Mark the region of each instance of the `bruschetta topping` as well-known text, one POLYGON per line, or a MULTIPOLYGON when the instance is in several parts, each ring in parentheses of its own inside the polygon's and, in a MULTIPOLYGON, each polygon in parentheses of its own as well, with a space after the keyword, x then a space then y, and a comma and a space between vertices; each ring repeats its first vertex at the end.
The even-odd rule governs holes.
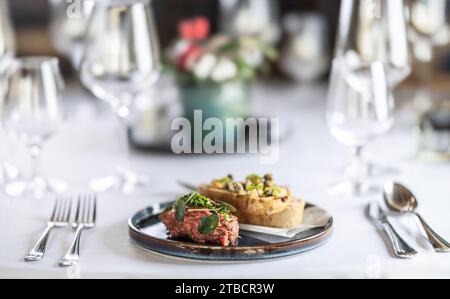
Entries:
POLYGON ((214 180, 210 183, 209 187, 226 191, 238 194, 238 195, 247 196, 255 198, 268 197, 273 197, 276 199, 281 199, 285 198, 289 196, 289 190, 274 183, 272 174, 267 174, 261 177, 255 174, 253 174, 246 177, 244 181, 235 181, 232 175, 228 175, 228 176, 220 179, 214 180))

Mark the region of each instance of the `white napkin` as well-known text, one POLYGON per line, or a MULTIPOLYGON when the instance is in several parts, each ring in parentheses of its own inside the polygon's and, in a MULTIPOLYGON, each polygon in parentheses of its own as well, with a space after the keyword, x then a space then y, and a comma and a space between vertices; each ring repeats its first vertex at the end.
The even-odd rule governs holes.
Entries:
POLYGON ((322 227, 326 225, 329 221, 331 217, 328 212, 321 208, 316 207, 313 207, 305 209, 303 223, 299 227, 291 229, 273 228, 269 227, 241 224, 239 226, 242 231, 253 232, 276 236, 288 238, 294 238, 298 234, 313 228, 322 227))

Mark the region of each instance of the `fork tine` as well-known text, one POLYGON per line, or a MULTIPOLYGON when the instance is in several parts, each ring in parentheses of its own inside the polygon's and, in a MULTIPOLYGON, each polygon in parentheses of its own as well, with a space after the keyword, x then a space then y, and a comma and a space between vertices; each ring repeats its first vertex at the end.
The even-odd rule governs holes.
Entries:
POLYGON ((88 223, 89 219, 90 207, 90 200, 89 196, 85 195, 84 198, 84 216, 83 221, 84 223, 88 223))
POLYGON ((79 222, 84 223, 85 221, 86 205, 86 199, 83 195, 82 200, 81 206, 80 217, 81 221, 79 222))
POLYGON ((59 202, 60 198, 56 198, 54 205, 53 211, 51 216, 50 221, 54 222, 56 219, 57 211, 59 206, 59 202))
POLYGON ((68 206, 66 210, 66 213, 64 218, 64 222, 69 222, 70 220, 72 204, 72 198, 68 197, 70 198, 67 198, 68 202, 68 206))
POLYGON ((94 208, 95 204, 94 197, 95 196, 91 195, 89 197, 89 215, 88 222, 91 223, 93 222, 94 214, 94 208))
POLYGON ((65 213, 65 209, 66 209, 67 202, 65 198, 61 198, 60 203, 60 208, 58 212, 57 219, 56 221, 58 222, 62 222, 64 213, 65 213))
POLYGON ((97 207, 97 195, 94 195, 94 203, 93 212, 92 223, 94 223, 94 225, 96 221, 97 207))
POLYGON ((90 219, 91 207, 91 199, 89 195, 85 195, 86 197, 86 204, 85 219, 85 223, 88 223, 90 219))
POLYGON ((81 201, 81 195, 78 199, 77 204, 77 206, 75 218, 75 222, 80 223, 81 221, 80 217, 81 201))
POLYGON ((56 222, 61 222, 63 213, 64 213, 66 203, 65 198, 61 197, 59 201, 59 208, 56 217, 56 222))

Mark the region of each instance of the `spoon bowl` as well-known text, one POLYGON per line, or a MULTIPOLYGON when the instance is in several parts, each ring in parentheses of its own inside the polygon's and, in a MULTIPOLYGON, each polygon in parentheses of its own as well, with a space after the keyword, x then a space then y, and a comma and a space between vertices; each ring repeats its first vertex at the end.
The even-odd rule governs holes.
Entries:
POLYGON ((433 230, 421 216, 417 211, 418 205, 417 199, 410 190, 401 184, 393 182, 388 182, 384 187, 384 192, 383 196, 386 204, 388 208, 394 211, 402 213, 409 213, 415 215, 418 219, 434 249, 439 252, 450 252, 450 244, 433 230))
POLYGON ((409 189, 402 185, 394 182, 388 182, 384 187, 384 199, 386 204, 391 210, 402 213, 413 213, 418 207, 418 201, 414 195, 409 189))

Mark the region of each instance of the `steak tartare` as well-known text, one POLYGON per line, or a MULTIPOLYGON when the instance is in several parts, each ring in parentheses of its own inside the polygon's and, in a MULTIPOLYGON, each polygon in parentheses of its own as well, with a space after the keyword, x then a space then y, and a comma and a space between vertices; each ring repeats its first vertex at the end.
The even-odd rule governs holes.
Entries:
POLYGON ((236 246, 238 241, 239 231, 239 226, 237 217, 231 215, 231 207, 226 204, 219 204, 195 192, 189 194, 178 199, 176 203, 170 208, 161 214, 161 220, 165 225, 171 238, 178 239, 187 239, 200 244, 215 244, 223 246, 236 246))

